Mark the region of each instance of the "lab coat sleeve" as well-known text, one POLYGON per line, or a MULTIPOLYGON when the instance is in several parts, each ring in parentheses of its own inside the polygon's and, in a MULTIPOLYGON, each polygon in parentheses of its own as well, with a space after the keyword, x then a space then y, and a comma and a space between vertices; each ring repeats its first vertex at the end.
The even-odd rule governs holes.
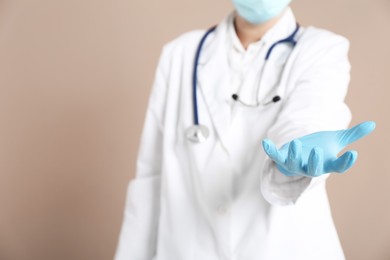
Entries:
POLYGON ((162 153, 163 125, 163 116, 165 104, 166 86, 166 73, 168 65, 167 51, 164 47, 157 69, 154 83, 149 100, 136 165, 136 177, 128 183, 126 200, 123 223, 114 260, 151 260, 155 254, 156 248, 156 240, 158 225, 161 175, 162 153))
MULTIPOLYGON (((349 41, 343 37, 326 31, 313 36, 302 44, 299 54, 293 63, 290 77, 293 83, 287 91, 285 100, 277 119, 268 132, 267 137, 274 141, 279 148, 284 144, 292 140, 314 132, 328 130, 338 130, 347 128, 351 119, 351 113, 344 101, 350 79, 350 64, 348 59, 349 41)), ((261 179, 261 192, 268 202, 275 205, 293 205, 307 191, 325 182, 330 174, 326 174, 315 178, 299 176, 295 177, 288 177, 278 171, 273 161, 267 157, 264 164, 261 179)))

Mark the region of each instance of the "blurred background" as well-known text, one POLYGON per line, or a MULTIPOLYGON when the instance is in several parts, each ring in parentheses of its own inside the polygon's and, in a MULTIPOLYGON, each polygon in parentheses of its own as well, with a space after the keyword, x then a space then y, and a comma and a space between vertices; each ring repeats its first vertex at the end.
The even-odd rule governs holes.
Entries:
MULTIPOLYGON (((147 101, 160 51, 164 44, 186 31, 208 27, 219 22, 233 9, 229 0, 169 0, 163 1, 103 0, 0 0, 0 260, 105 260, 113 258, 121 224, 127 184, 134 175, 134 168, 147 101)), ((348 260, 390 260, 390 174, 386 167, 389 157, 386 147, 390 147, 389 97, 390 93, 390 0, 332 0, 326 1, 294 0, 292 6, 298 20, 304 26, 313 25, 334 31, 347 37, 351 42, 352 81, 347 101, 353 112, 353 124, 366 120, 377 121, 377 129, 373 134, 351 147, 359 151, 359 159, 355 167, 346 175, 334 175, 329 179, 328 188, 335 221, 348 260)))

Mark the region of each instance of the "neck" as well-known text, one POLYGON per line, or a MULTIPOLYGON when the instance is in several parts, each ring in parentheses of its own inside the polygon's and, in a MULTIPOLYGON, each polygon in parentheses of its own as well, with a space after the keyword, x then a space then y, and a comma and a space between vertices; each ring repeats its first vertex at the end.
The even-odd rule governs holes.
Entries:
POLYGON ((250 44, 258 41, 264 36, 266 32, 278 22, 284 13, 284 12, 270 20, 264 23, 260 24, 252 24, 248 22, 236 13, 235 12, 234 23, 234 28, 235 26, 236 33, 244 48, 247 49, 250 44))

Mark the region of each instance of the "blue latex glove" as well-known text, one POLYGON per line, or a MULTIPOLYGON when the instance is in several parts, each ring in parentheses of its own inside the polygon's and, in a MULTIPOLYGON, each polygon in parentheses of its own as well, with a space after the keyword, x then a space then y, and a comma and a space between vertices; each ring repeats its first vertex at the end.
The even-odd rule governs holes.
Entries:
POLYGON ((368 121, 346 130, 332 131, 324 131, 313 133, 291 141, 285 144, 278 150, 272 141, 268 139, 263 140, 263 147, 267 155, 275 162, 278 169, 286 176, 301 176, 316 177, 327 173, 334 172, 343 173, 353 166, 357 158, 357 151, 348 151, 339 157, 337 157, 338 153, 344 149, 348 145, 362 138, 372 132, 375 128, 375 122, 368 121))

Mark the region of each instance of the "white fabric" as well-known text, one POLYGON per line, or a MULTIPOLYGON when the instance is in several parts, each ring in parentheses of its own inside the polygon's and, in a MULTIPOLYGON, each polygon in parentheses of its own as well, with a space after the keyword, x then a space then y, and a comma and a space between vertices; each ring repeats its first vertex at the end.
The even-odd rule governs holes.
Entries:
POLYGON ((263 104, 255 108, 242 106, 232 100, 231 95, 237 91, 245 102, 255 101, 253 94, 260 81, 258 72, 264 65, 264 55, 272 43, 289 35, 295 28, 295 17, 289 8, 282 19, 258 42, 249 47, 248 51, 241 50, 232 32, 232 14, 222 21, 206 41, 199 64, 198 91, 199 121, 210 129, 210 138, 204 144, 195 144, 188 141, 183 132, 193 124, 192 95, 191 86, 194 54, 200 39, 206 31, 196 31, 184 34, 164 47, 149 102, 137 165, 136 178, 129 183, 124 219, 115 260, 217 260, 221 259, 244 260, 260 259, 269 260, 338 260, 344 258, 331 215, 325 188, 326 176, 318 178, 287 177, 278 172, 271 160, 267 159, 261 147, 261 139, 270 138, 279 146, 293 139, 316 131, 346 128, 351 118, 350 112, 344 101, 349 81, 350 66, 347 58, 349 43, 345 38, 330 32, 312 27, 300 29, 298 43, 294 49, 287 45, 276 46, 268 63, 257 99, 263 104), (280 102, 264 105, 276 95, 283 97, 280 102))

